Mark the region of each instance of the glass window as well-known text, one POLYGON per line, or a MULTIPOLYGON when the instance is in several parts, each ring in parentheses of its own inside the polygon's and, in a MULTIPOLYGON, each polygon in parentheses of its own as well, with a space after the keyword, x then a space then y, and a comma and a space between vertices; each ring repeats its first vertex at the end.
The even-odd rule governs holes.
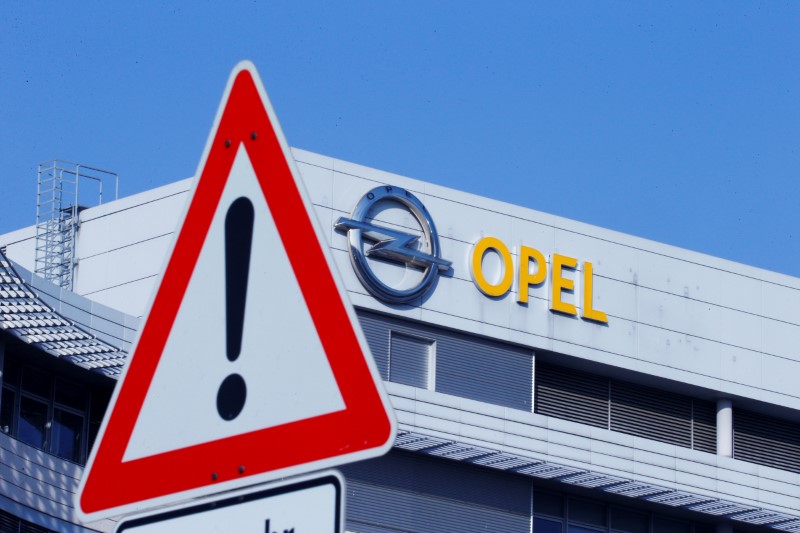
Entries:
POLYGON ((0 400, 0 431, 26 444, 75 463, 83 464, 95 437, 111 394, 109 390, 91 387, 24 364, 17 359, 6 354, 0 400), (8 378, 17 376, 16 380, 8 378))
POLYGON ((13 419, 15 395, 14 390, 4 387, 2 389, 2 398, 0 398, 0 429, 3 433, 10 434, 13 430, 13 419))
POLYGON ((23 391, 36 395, 48 400, 50 399, 50 392, 51 376, 45 373, 27 366, 23 368, 22 377, 22 385, 23 391))
MULTIPOLYGON (((569 523, 578 522, 585 524, 604 528, 606 524, 606 506, 600 503, 591 502, 583 500, 569 499, 569 523)), ((569 530, 572 531, 572 526, 569 530)))
POLYGON ((82 456, 83 422, 83 417, 60 409, 55 409, 54 414, 54 418, 51 431, 51 453, 74 462, 81 462, 82 456))
POLYGON ((600 530, 587 527, 581 526, 570 523, 568 527, 568 533, 596 533, 600 530))
POLYGON ((98 389, 93 389, 91 394, 90 421, 102 421, 110 400, 110 392, 98 389))
POLYGON ((19 361, 15 358, 6 355, 3 364, 3 383, 17 387, 19 384, 19 376, 20 370, 19 361))
POLYGON ((611 530, 626 533, 648 533, 649 529, 648 518, 646 514, 618 508, 612 508, 611 513, 611 530))
POLYGON ((533 533, 562 533, 562 522, 555 520, 551 520, 538 517, 534 517, 534 522, 533 533))
POLYGON ((69 407, 82 411, 86 409, 86 396, 85 389, 73 383, 59 379, 56 380, 55 399, 56 402, 69 407))
POLYGON ((433 342, 431 341, 397 333, 392 330, 390 338, 389 373, 389 380, 395 382, 421 388, 429 388, 429 366, 433 342))
POLYGON ((690 533, 690 523, 675 521, 660 517, 654 517, 653 522, 653 533, 690 533))
POLYGON ((46 440, 46 427, 48 407, 46 403, 27 397, 22 397, 20 401, 20 413, 18 433, 18 439, 25 443, 38 448, 44 448, 46 440))
POLYGON ((561 496, 547 492, 534 491, 534 512, 537 514, 544 514, 552 516, 563 516, 563 499, 561 496))

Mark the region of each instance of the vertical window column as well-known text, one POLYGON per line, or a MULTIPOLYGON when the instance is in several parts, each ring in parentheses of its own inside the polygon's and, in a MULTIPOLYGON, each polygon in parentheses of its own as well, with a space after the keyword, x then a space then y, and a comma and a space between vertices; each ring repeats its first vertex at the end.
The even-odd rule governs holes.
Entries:
POLYGON ((13 419, 13 411, 14 393, 11 389, 7 389, 2 385, 6 382, 4 358, 5 352, 5 339, 4 335, 0 334, 0 420, 0 432, 7 433, 11 432, 11 426, 13 419), (5 405, 10 403, 13 405, 5 405))
POLYGON ((434 341, 427 339, 399 333, 392 331, 390 335, 390 345, 388 371, 388 377, 389 381, 431 390, 435 389, 435 356, 434 341))
POLYGON ((733 457, 733 416, 732 401, 729 399, 717 399, 717 454, 726 457, 733 457))
POLYGON ((731 523, 727 522, 721 522, 716 525, 716 533, 733 533, 733 526, 731 523))

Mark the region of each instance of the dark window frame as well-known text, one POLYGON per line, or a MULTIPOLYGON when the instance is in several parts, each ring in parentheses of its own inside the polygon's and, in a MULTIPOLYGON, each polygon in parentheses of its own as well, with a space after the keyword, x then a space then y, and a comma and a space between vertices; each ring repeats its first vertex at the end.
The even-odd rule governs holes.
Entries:
POLYGON ((21 406, 24 397, 47 405, 46 421, 44 431, 44 445, 40 447, 28 444, 49 454, 69 462, 85 466, 90 450, 88 446, 89 436, 89 423, 90 409, 93 390, 82 383, 30 365, 26 365, 22 359, 6 352, 3 365, 4 371, 1 389, 9 391, 13 394, 13 403, 11 415, 11 425, 5 434, 19 441, 21 406), (79 449, 72 459, 56 453, 53 449, 53 429, 57 410, 61 411, 80 417, 81 423, 79 449), (84 391, 83 410, 56 401, 56 384, 60 381, 84 391), (46 396, 28 390, 23 387, 24 374, 26 367, 46 377, 48 392, 46 396), (5 374, 5 369, 10 358, 15 359, 17 375, 12 379, 8 379, 5 374), (73 459, 77 455, 77 460, 73 459))

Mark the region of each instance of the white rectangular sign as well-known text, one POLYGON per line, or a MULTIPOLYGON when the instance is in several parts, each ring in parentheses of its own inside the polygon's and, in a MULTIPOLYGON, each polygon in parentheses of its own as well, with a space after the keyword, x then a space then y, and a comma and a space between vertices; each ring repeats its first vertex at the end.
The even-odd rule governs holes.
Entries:
POLYGON ((342 533, 344 520, 343 494, 344 480, 338 472, 332 470, 305 477, 294 478, 291 482, 256 486, 237 491, 233 491, 180 506, 165 509, 158 512, 126 518, 116 526, 115 533, 172 533, 176 532, 209 533, 213 532, 262 533, 342 533))

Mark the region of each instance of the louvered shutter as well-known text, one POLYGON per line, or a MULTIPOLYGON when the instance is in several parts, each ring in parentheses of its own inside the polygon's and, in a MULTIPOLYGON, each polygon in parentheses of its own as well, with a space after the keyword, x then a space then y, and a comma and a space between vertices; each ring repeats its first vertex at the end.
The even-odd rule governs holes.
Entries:
POLYGON ((436 391, 521 410, 531 411, 533 380, 533 351, 511 345, 453 332, 445 332, 437 340, 436 375, 436 391))
POLYGON ((389 379, 390 365, 390 336, 404 335, 426 339, 435 343, 435 391, 527 411, 531 411, 533 360, 533 350, 456 331, 358 309, 358 316, 383 379, 389 379))
POLYGON ((400 333, 392 332, 391 336, 389 362, 389 381, 408 385, 420 388, 428 388, 429 365, 433 346, 433 341, 400 333))
POLYGON ((457 531, 484 531, 516 533, 529 530, 531 482, 523 477, 429 457, 399 452, 392 452, 382 458, 348 465, 341 468, 347 479, 346 511, 347 530, 359 533, 385 533, 403 531, 450 533, 457 531))
POLYGON ((742 409, 734 409, 734 458, 794 472, 800 472, 800 424, 780 420, 742 409))
POLYGON ((686 447, 691 447, 691 422, 692 406, 690 397, 674 394, 661 390, 623 382, 611 380, 611 429, 617 431, 686 447))
POLYGON ((377 314, 358 311, 357 314, 360 324, 381 377, 384 380, 388 380, 389 342, 389 337, 390 329, 387 321, 377 314))
POLYGON ((693 440, 692 445, 693 449, 710 453, 716 453, 716 405, 712 402, 694 399, 693 402, 693 440))
POLYGON ((535 409, 537 413, 608 429, 609 408, 608 399, 608 379, 577 371, 563 367, 553 366, 537 362, 536 369, 536 388, 535 409))

